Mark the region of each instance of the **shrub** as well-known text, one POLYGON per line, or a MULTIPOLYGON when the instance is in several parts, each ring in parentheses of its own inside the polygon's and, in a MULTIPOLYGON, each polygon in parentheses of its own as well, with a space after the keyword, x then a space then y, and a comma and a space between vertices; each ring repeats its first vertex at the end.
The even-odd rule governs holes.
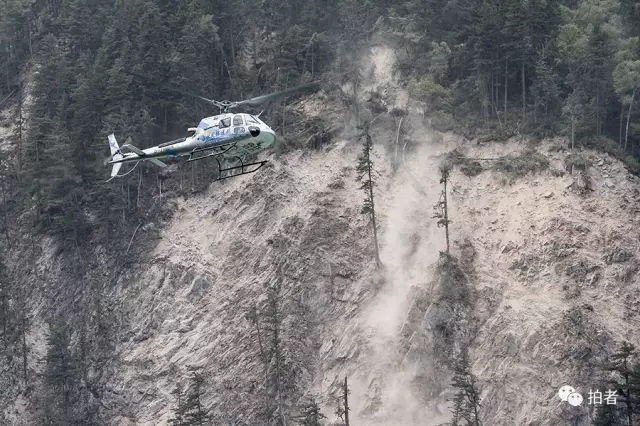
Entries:
POLYGON ((427 104, 430 110, 443 111, 450 111, 453 98, 450 90, 433 81, 432 79, 427 77, 419 80, 414 80, 409 84, 408 91, 410 96, 427 104))
POLYGON ((584 155, 580 154, 573 155, 575 156, 569 155, 564 160, 565 167, 567 171, 570 171, 572 168, 583 171, 588 169, 592 164, 584 155))
POLYGON ((484 169, 480 163, 480 162, 469 159, 461 153, 456 149, 455 149, 446 155, 445 162, 447 162, 453 166, 459 166, 461 171, 465 176, 472 177, 476 176, 481 173, 484 169))
POLYGON ((605 137, 593 137, 591 138, 587 138, 583 141, 585 146, 593 149, 607 153, 611 155, 624 163, 629 172, 637 176, 640 176, 640 161, 636 158, 630 155, 627 155, 615 141, 605 137))
POLYGON ((528 149, 516 156, 510 155, 502 157, 494 163, 494 169, 506 174, 511 180, 526 176, 527 174, 539 172, 548 169, 549 165, 549 161, 545 156, 533 149, 528 149))

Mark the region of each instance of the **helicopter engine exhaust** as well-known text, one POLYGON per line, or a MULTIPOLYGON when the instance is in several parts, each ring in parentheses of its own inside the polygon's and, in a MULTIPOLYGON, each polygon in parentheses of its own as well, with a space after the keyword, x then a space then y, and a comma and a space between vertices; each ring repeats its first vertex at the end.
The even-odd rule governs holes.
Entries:
POLYGON ((251 135, 251 136, 255 137, 259 136, 260 132, 260 130, 258 127, 250 126, 248 129, 251 135))

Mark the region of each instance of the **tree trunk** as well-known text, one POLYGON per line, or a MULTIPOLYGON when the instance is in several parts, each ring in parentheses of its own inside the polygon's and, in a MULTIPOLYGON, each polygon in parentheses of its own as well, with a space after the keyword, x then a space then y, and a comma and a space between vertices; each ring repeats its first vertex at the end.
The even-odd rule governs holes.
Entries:
POLYGON ((481 426, 478 409, 478 405, 479 405, 477 396, 474 389, 473 401, 474 407, 474 425, 477 426, 481 426))
POLYGON ((4 349, 6 353, 8 346, 7 322, 8 321, 7 296, 7 290, 3 286, 1 290, 2 292, 2 309, 3 335, 4 349))
POLYGON ((376 263, 377 267, 381 267, 381 262, 379 254, 378 240, 377 233, 377 226, 376 222, 374 201, 373 186, 372 174, 370 158, 371 141, 368 133, 366 137, 368 146, 367 151, 367 162, 368 166, 367 168, 369 183, 369 196, 371 203, 371 217, 373 229, 374 243, 375 247, 376 263))
POLYGON ((504 122, 506 126, 507 120, 507 103, 508 83, 508 62, 507 58, 505 58, 504 87, 504 122))
POLYGON ((267 357, 262 340, 262 334, 259 325, 259 317, 256 310, 256 325, 258 340, 260 350, 262 359, 265 364, 268 362, 267 357))
POLYGON ((285 137, 285 133, 286 115, 286 104, 287 103, 283 102, 282 107, 283 111, 282 112, 282 136, 285 137))
POLYGON ((163 136, 167 134, 168 121, 167 118, 167 109, 165 105, 164 110, 164 119, 163 128, 164 134, 163 136))
POLYGON ((573 176, 573 165, 575 157, 574 148, 575 150, 575 117, 573 114, 571 117, 571 154, 572 160, 571 173, 573 176))
POLYGON ((490 82, 485 80, 482 85, 484 89, 483 92, 484 92, 483 99, 483 112, 486 123, 489 120, 490 116, 490 110, 489 101, 490 91, 488 87, 490 83, 490 82))
POLYGON ((619 117, 619 146, 622 147, 622 142, 623 126, 624 106, 621 102, 621 107, 619 117))
MULTIPOLYGON (((493 105, 495 101, 495 75, 494 70, 492 67, 491 74, 491 83, 490 93, 491 101, 491 105, 493 105)), ((490 110, 490 114, 494 113, 493 112, 491 107, 490 110)))
POLYGON ((33 48, 32 41, 31 26, 29 20, 29 15, 27 15, 26 18, 26 29, 28 38, 28 42, 30 58, 33 58, 33 48))
POLYGON ((235 71, 235 46, 233 34, 233 31, 230 31, 231 47, 232 65, 235 71))
POLYGON ((18 177, 19 183, 21 180, 21 175, 23 159, 22 158, 22 150, 23 128, 23 104, 22 85, 19 88, 19 111, 18 134, 18 177))
POLYGON ((9 229, 9 222, 7 202, 7 185, 6 180, 3 179, 3 201, 4 209, 3 207, 4 215, 4 225, 5 235, 8 247, 12 249, 12 246, 9 229))
POLYGON ((139 171, 139 179, 137 191, 137 200, 136 205, 139 209, 140 205, 140 198, 142 181, 143 177, 142 172, 142 168, 140 168, 139 171))
POLYGON ((398 152, 399 142, 400 132, 402 124, 404 117, 401 117, 399 123, 397 133, 395 148, 394 169, 394 171, 396 171, 398 167, 398 152))
POLYGON ((446 251, 448 255, 450 252, 449 226, 448 214, 447 195, 447 177, 445 176, 443 180, 444 182, 444 189, 443 193, 444 197, 444 205, 443 205, 445 225, 446 245, 446 251))
POLYGON ((625 382, 625 388, 627 392, 626 399, 626 412, 628 420, 628 425, 633 426, 633 411, 634 413, 633 406, 631 400, 631 393, 629 380, 630 378, 628 373, 629 369, 626 357, 624 360, 624 369, 625 373, 623 374, 625 382))
MULTIPOLYGON (((26 314, 24 311, 22 314, 22 323, 21 327, 22 335, 22 346, 23 376, 25 385, 25 389, 28 385, 28 369, 27 371, 28 352, 26 340, 27 327, 26 314)), ((26 305, 22 309, 26 309, 26 305)))
POLYGON ((526 95, 525 74, 525 62, 523 58, 521 66, 522 93, 522 127, 525 128, 526 126, 526 95))
MULTIPOLYGON (((278 401, 278 410, 280 415, 281 421, 282 426, 286 426, 287 425, 284 411, 284 407, 282 391, 281 362, 281 352, 280 348, 275 348, 276 358, 276 370, 278 401)), ((279 329, 280 325, 276 324, 276 333, 275 341, 279 341, 279 329)))
POLYGON ((600 114, 600 106, 599 91, 599 87, 598 85, 596 92, 596 133, 598 137, 601 135, 600 114))
POLYGON ((623 150, 626 152, 628 143, 628 136, 630 119, 633 105, 636 91, 636 88, 634 88, 630 102, 630 103, 627 115, 626 122, 625 137, 623 150))
POLYGON ((348 393, 348 385, 347 378, 345 375, 344 386, 344 390, 343 388, 344 394, 344 401, 345 421, 345 426, 350 426, 349 419, 349 414, 348 393))

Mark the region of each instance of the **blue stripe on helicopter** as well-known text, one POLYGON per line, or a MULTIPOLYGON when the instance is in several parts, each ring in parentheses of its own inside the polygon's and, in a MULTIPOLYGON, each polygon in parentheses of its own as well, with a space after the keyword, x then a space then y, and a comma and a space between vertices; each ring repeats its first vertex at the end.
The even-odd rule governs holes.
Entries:
POLYGON ((225 134, 218 136, 201 136, 200 135, 199 140, 206 142, 217 141, 223 141, 232 139, 236 137, 244 135, 239 133, 237 134, 227 133, 229 134, 225 134))
POLYGON ((170 156, 175 157, 180 157, 180 155, 172 149, 170 148, 166 148, 166 151, 170 156))

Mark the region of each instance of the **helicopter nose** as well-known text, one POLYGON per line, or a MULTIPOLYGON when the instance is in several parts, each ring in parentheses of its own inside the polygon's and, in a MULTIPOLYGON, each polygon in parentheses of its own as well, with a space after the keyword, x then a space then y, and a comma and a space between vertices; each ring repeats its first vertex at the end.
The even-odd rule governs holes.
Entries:
POLYGON ((251 126, 248 129, 251 135, 251 136, 255 137, 259 136, 260 132, 260 128, 259 127, 251 126))

